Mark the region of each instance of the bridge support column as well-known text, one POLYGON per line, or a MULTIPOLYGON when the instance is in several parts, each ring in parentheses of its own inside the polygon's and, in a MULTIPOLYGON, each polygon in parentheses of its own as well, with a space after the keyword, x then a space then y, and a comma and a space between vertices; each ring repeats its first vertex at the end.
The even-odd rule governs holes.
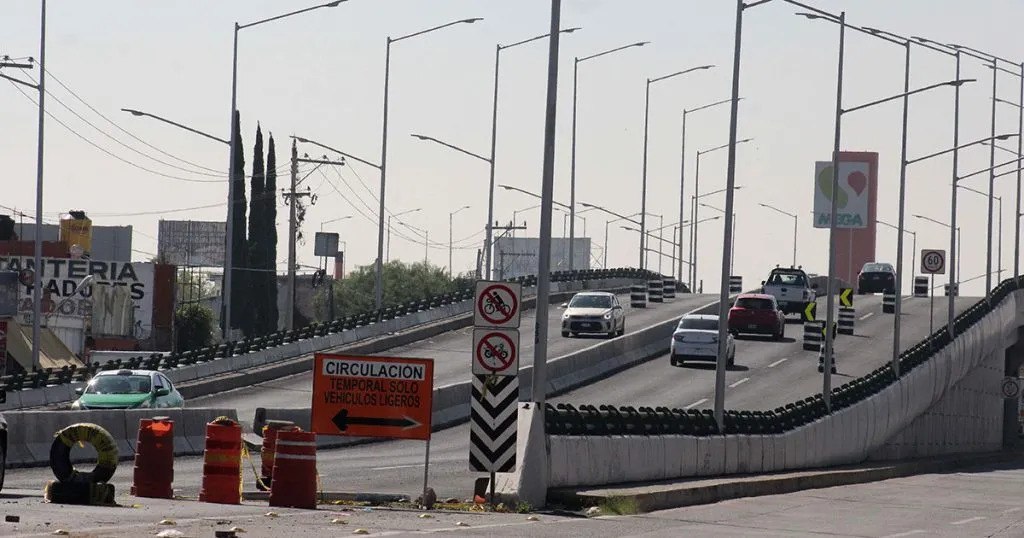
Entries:
MULTIPOLYGON (((546 505, 546 496, 550 477, 548 444, 545 429, 545 414, 543 406, 537 406, 535 402, 520 402, 518 412, 517 453, 517 465, 515 471, 508 473, 497 473, 495 490, 500 493, 499 497, 510 500, 529 503, 532 508, 539 508, 546 505)), ((509 505, 509 501, 502 501, 509 505)))

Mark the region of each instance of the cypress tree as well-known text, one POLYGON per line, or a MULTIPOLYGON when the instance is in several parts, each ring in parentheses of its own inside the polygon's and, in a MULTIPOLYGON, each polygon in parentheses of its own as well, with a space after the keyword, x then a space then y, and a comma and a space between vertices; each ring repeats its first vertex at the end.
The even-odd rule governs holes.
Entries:
POLYGON ((240 130, 240 114, 236 109, 233 128, 237 134, 236 143, 233 148, 235 173, 232 178, 234 195, 232 200, 233 208, 232 222, 233 230, 231 240, 232 262, 231 270, 232 286, 229 291, 232 308, 232 328, 244 328, 241 322, 244 310, 248 309, 246 287, 246 272, 238 269, 248 267, 246 240, 246 204, 244 158, 244 150, 240 130))
POLYGON ((248 229, 248 257, 246 287, 249 297, 249 303, 243 318, 245 335, 250 336, 260 333, 263 325, 262 318, 265 314, 264 295, 261 291, 266 282, 260 275, 264 266, 263 259, 264 254, 262 245, 265 235, 264 201, 266 195, 264 181, 263 137, 259 123, 256 133, 250 190, 248 229))
POLYGON ((276 263, 277 255, 277 237, 276 218, 277 214, 276 197, 276 159, 274 138, 270 133, 268 143, 266 165, 265 197, 263 199, 263 215, 265 223, 264 232, 265 236, 261 241, 263 248, 264 275, 265 281, 264 289, 266 313, 262 333, 266 334, 277 330, 279 316, 276 263))

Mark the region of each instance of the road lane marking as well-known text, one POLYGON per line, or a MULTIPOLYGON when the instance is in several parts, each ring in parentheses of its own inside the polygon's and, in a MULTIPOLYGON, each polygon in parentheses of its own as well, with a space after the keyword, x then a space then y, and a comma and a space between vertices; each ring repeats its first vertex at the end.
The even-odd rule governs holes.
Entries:
POLYGON ((772 368, 787 361, 789 359, 785 358, 776 361, 768 365, 768 368, 772 368))
POLYGON ((751 378, 747 377, 739 380, 734 383, 729 385, 729 388, 735 388, 740 385, 746 382, 751 378))
POLYGON ((874 315, 874 312, 870 312, 861 317, 858 319, 862 321, 874 315))
POLYGON ((985 517, 978 516, 966 519, 957 521, 950 523, 952 525, 961 525, 973 522, 983 520, 988 518, 985 517))
POLYGON ((913 535, 926 533, 924 532, 926 531, 918 529, 913 530, 901 533, 888 535, 882 538, 900 538, 913 535))
POLYGON ((687 410, 700 405, 707 402, 708 400, 707 398, 703 398, 691 404, 684 407, 684 409, 688 409, 687 410))
POLYGON ((1011 508, 1003 511, 1002 514, 1007 514, 1019 511, 1022 509, 1019 507, 1014 507, 1016 508, 1011 508))
POLYGON ((371 470, 375 471, 390 470, 406 468, 417 467, 422 467, 422 464, 409 464, 407 465, 402 465, 379 467, 371 468, 371 470))

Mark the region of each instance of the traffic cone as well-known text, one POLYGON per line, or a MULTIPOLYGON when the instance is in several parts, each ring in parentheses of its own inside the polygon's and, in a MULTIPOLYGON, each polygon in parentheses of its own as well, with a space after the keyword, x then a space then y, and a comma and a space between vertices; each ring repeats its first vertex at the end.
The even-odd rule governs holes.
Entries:
POLYGON ((257 489, 264 491, 269 490, 272 484, 273 470, 275 462, 276 444, 277 438, 280 431, 300 431, 298 427, 291 422, 285 421, 268 421, 264 427, 262 433, 263 441, 261 451, 261 475, 260 479, 257 483, 257 489))
POLYGON ((313 509, 317 507, 316 434, 309 432, 280 430, 277 435, 276 450, 273 473, 274 479, 270 489, 269 506, 313 509))
POLYGON ((169 499, 173 497, 172 483, 173 479, 174 446, 173 439, 173 421, 165 417, 140 419, 131 494, 138 497, 161 498, 169 499))
POLYGON ((224 504, 240 504, 242 488, 241 471, 241 429, 238 423, 226 417, 220 417, 207 424, 202 483, 199 500, 205 502, 224 504))

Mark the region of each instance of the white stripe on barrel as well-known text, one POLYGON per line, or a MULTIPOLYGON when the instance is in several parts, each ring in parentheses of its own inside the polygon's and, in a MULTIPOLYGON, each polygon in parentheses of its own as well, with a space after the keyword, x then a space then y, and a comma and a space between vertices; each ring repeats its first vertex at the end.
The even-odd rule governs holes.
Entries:
POLYGON ((660 277, 656 279, 650 279, 647 284, 648 300, 653 303, 660 303, 664 302, 663 295, 663 281, 660 277))
POLYGON ((646 308, 647 298, 646 285, 642 283, 631 285, 630 300, 630 306, 633 308, 646 308))

